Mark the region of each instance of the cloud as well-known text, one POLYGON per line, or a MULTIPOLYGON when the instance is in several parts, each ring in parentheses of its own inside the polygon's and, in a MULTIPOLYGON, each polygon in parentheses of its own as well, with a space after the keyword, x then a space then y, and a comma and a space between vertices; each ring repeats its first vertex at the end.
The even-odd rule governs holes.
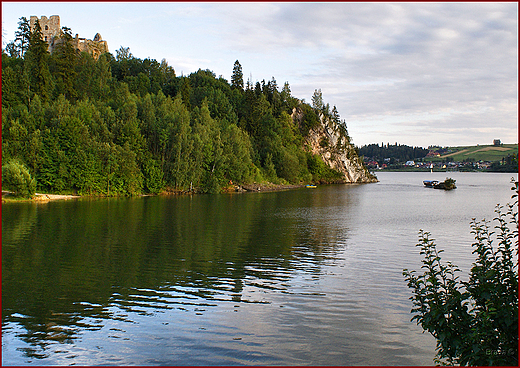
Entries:
MULTIPOLYGON (((306 75, 307 82, 321 88, 326 100, 329 95, 351 120, 360 122, 364 119, 376 118, 387 122, 389 131, 398 130, 389 116, 401 116, 405 118, 428 112, 437 115, 439 111, 450 111, 445 120, 430 120, 430 131, 445 131, 466 133, 479 130, 493 122, 498 130, 508 132, 507 137, 513 141, 516 137, 517 105, 518 92, 517 87, 518 73, 516 4, 489 5, 472 4, 468 6, 445 4, 407 4, 383 6, 380 12, 380 4, 366 4, 372 7, 374 15, 364 18, 366 10, 350 13, 346 20, 343 32, 350 34, 341 38, 345 47, 327 51, 316 63, 324 65, 318 73, 306 75)), ((324 30, 320 37, 333 37, 324 30)), ((320 46, 326 49, 326 39, 320 46)))
MULTIPOLYGON (((466 140, 488 142, 492 139, 489 126, 504 135, 499 137, 505 142, 517 141, 518 95, 518 3, 335 3, 248 2, 242 3, 168 3, 99 3, 97 12, 104 15, 95 18, 95 29, 84 31, 85 21, 79 32, 82 36, 99 30, 113 51, 122 43, 137 57, 165 58, 178 72, 191 73, 199 68, 211 70, 229 79, 235 59, 241 61, 246 79, 251 75, 260 80, 275 77, 280 86, 288 80, 294 96, 310 101, 313 91, 321 87, 325 101, 337 106, 342 118, 346 119, 355 142, 362 144, 380 141, 379 136, 387 137, 391 141, 410 140, 402 143, 418 145, 441 144, 443 132, 454 139, 459 132, 460 145, 466 140), (119 28, 103 31, 103 22, 119 28), (440 138, 436 143, 429 137, 440 138)), ((63 13, 62 22, 75 30, 77 16, 63 13)), ((68 14, 78 14, 76 5, 72 4, 68 14)), ((15 3, 2 3, 3 8, 13 7, 15 3)), ((80 13, 91 11, 86 5, 80 13)))

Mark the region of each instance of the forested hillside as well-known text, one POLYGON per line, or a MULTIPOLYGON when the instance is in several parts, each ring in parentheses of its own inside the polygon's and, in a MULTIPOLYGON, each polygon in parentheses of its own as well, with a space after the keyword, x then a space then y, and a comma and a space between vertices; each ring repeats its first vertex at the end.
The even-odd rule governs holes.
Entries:
POLYGON ((312 153, 305 143, 310 131, 318 126, 322 118, 334 115, 334 121, 340 121, 335 106, 331 112, 328 104, 310 105, 292 96, 288 82, 280 89, 275 79, 254 83, 244 82, 240 62, 235 62, 230 83, 209 70, 200 70, 187 76, 176 76, 174 69, 164 60, 140 59, 133 56, 128 48, 121 47, 115 54, 105 53, 95 60, 88 53, 79 53, 71 46, 71 30, 63 26, 62 41, 50 55, 38 25, 32 33, 26 18, 21 18, 15 41, 11 42, 2 53, 2 164, 20 172, 28 171, 39 191, 96 195, 132 195, 161 192, 165 190, 194 190, 202 192, 217 192, 231 183, 269 182, 283 183, 335 182, 344 180, 343 174, 325 164, 320 156, 312 153), (300 120, 291 116, 295 110, 300 112, 300 120))

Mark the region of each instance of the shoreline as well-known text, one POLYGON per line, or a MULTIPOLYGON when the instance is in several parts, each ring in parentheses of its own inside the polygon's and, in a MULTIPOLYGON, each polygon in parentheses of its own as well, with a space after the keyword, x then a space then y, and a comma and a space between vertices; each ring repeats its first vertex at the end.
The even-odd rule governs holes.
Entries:
MULTIPOLYGON (((224 194, 235 193, 246 193, 250 192, 254 193, 280 191, 303 188, 308 184, 284 184, 262 183, 253 183, 238 185, 234 184, 227 187, 224 187, 220 193, 224 194)), ((28 202, 43 203, 59 200, 67 200, 85 198, 112 198, 114 197, 100 196, 88 196, 57 194, 36 193, 32 198, 18 198, 13 196, 12 192, 8 191, 2 191, 2 203, 28 202)), ((186 195, 201 194, 197 192, 174 190, 166 190, 158 194, 144 194, 138 195, 138 197, 155 196, 169 196, 186 195)))
POLYGON ((305 187, 305 184, 272 184, 274 183, 262 184, 254 183, 252 184, 247 184, 235 187, 237 192, 266 192, 271 191, 286 190, 300 188, 305 187))
MULTIPOLYGON (((20 198, 13 196, 12 192, 8 191, 2 191, 2 203, 27 202, 45 203, 47 202, 59 200, 67 200, 92 197, 93 198, 111 198, 113 197, 101 196, 88 196, 57 194, 36 193, 32 198, 20 198)), ((224 188, 221 193, 234 193, 257 192, 265 192, 294 189, 304 187, 304 184, 275 184, 271 183, 265 184, 252 183, 254 184, 235 185, 224 188)), ((159 196, 185 195, 196 194, 200 194, 196 192, 182 191, 175 191, 164 191, 156 195, 159 196)), ((138 197, 153 196, 156 196, 152 194, 143 194, 138 197)))
POLYGON ((12 192, 6 191, 2 191, 2 203, 13 202, 46 202, 58 200, 67 200, 81 198, 81 196, 73 195, 53 194, 35 193, 32 198, 18 198, 13 196, 12 192))

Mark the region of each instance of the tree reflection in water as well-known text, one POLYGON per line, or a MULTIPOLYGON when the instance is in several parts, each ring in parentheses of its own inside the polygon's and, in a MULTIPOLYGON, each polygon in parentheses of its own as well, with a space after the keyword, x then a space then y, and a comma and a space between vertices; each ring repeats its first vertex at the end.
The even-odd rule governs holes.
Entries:
MULTIPOLYGON (((128 199, 88 199, 40 204, 17 203, 4 205, 2 218, 2 322, 4 333, 16 330, 17 337, 28 345, 20 349, 27 358, 43 359, 49 356, 49 346, 55 344, 74 344, 84 331, 100 330, 110 321, 133 323, 134 315, 150 316, 165 310, 191 310, 200 315, 208 308, 214 308, 224 303, 269 303, 268 293, 291 293, 291 281, 297 271, 319 276, 322 265, 334 261, 337 248, 345 247, 347 235, 344 226, 336 225, 334 214, 327 211, 322 198, 295 191, 272 193, 232 195, 205 195, 190 197, 155 197, 128 199)), ((113 335, 120 334, 125 339, 123 331, 114 328, 113 335)))

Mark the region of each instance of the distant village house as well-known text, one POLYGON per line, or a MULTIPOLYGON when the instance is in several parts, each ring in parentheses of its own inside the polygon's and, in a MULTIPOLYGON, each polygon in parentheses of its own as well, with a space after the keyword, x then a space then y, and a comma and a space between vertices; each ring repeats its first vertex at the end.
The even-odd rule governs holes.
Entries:
POLYGON ((442 155, 439 152, 430 150, 426 156, 427 158, 434 157, 439 157, 442 155))

